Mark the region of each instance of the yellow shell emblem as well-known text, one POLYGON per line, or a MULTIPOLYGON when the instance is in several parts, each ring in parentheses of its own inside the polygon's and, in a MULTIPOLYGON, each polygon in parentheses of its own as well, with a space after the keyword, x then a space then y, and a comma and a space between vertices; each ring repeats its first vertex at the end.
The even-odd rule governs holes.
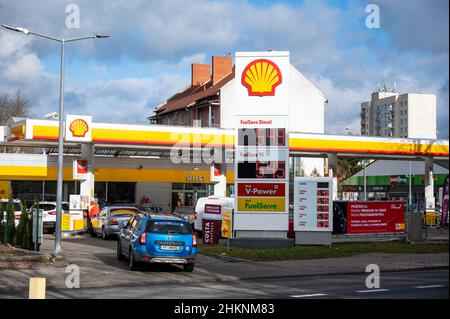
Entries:
POLYGON ((85 137, 86 133, 88 132, 89 128, 88 124, 83 120, 81 119, 77 119, 71 122, 69 129, 72 133, 74 137, 85 137))
POLYGON ((248 90, 248 94, 251 96, 271 96, 275 95, 275 89, 282 81, 282 75, 280 70, 278 66, 273 62, 269 60, 265 59, 260 59, 253 61, 243 70, 241 82, 248 90))

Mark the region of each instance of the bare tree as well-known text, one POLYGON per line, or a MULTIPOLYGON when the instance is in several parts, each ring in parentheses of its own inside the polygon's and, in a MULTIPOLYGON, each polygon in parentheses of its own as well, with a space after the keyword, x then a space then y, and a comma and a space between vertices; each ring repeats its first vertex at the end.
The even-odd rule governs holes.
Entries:
POLYGON ((13 97, 7 93, 0 93, 0 125, 6 125, 6 122, 12 117, 26 117, 30 116, 30 107, 28 98, 22 93, 20 89, 18 89, 13 97))
MULTIPOLYGON (((7 93, 0 93, 0 126, 4 126, 11 117, 26 117, 30 116, 30 110, 29 101, 19 88, 13 96, 7 93)), ((0 153, 16 153, 21 152, 21 149, 17 147, 5 146, 0 146, 0 153)))

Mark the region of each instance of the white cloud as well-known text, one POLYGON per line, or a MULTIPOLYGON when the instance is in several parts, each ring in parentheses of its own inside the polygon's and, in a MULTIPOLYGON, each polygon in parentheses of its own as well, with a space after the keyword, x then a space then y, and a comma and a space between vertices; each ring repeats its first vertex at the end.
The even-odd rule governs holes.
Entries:
MULTIPOLYGON (((69 51, 82 62, 89 58, 90 72, 76 82, 86 82, 82 87, 72 86, 68 80, 66 103, 69 111, 89 112, 95 116, 123 122, 145 121, 152 108, 189 83, 188 75, 190 62, 210 63, 210 54, 221 55, 228 52, 271 49, 291 51, 291 62, 323 90, 329 101, 327 108, 327 131, 331 133, 345 133, 345 127, 359 127, 360 103, 369 98, 377 83, 396 81, 399 92, 428 92, 437 94, 440 132, 448 132, 448 9, 444 12, 441 7, 449 7, 447 1, 380 1, 383 28, 369 32, 364 26, 364 2, 350 0, 345 9, 324 1, 306 0, 297 4, 266 3, 261 5, 244 1, 215 1, 195 0, 180 1, 79 0, 81 19, 81 29, 64 29, 65 6, 73 1, 40 1, 38 6, 32 1, 14 1, 0 0, 0 22, 19 25, 25 21, 30 29, 53 35, 76 36, 100 32, 110 34, 110 39, 78 42, 69 51), (127 60, 148 70, 149 74, 126 72, 127 60)), ((38 114, 57 109, 59 75, 47 73, 41 61, 55 55, 54 45, 46 41, 0 29, 0 90, 13 90, 19 86, 25 88, 38 114)))
POLYGON ((28 53, 21 56, 16 60, 12 62, 5 65, 4 74, 4 79, 7 81, 20 82, 25 79, 28 81, 38 81, 41 75, 42 71, 42 66, 39 60, 36 55, 31 53, 28 53))

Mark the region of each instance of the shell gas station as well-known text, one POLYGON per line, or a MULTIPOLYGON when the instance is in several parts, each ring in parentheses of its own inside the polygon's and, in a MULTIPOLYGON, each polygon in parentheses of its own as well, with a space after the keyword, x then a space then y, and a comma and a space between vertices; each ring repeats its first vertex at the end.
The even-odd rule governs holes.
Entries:
MULTIPOLYGON (((234 196, 239 182, 253 183, 253 176, 240 174, 236 160, 238 150, 243 146, 238 143, 239 128, 267 128, 284 129, 286 140, 278 151, 287 153, 283 166, 278 166, 275 171, 284 170, 280 180, 274 175, 263 179, 264 184, 282 180, 288 186, 284 196, 287 204, 282 213, 254 211, 249 213, 237 212, 235 219, 236 237, 258 237, 285 238, 287 230, 290 174, 296 158, 319 159, 324 162, 323 175, 333 180, 333 200, 337 195, 336 169, 339 157, 367 159, 381 159, 419 161, 424 163, 427 178, 425 184, 426 209, 433 210, 435 201, 433 171, 433 162, 448 162, 449 152, 449 140, 441 140, 345 135, 333 135, 302 128, 302 118, 310 116, 300 108, 308 108, 307 102, 299 100, 302 106, 294 110, 291 105, 296 85, 296 73, 289 61, 289 52, 238 52, 235 57, 234 76, 221 91, 222 96, 232 96, 233 108, 229 111, 221 110, 220 115, 224 124, 219 127, 203 127, 156 124, 141 125, 95 122, 91 116, 81 115, 65 115, 63 186, 63 200, 68 201, 71 194, 87 196, 89 200, 154 206, 170 213, 177 206, 194 206, 198 198, 211 195, 222 196, 234 196)), ((0 146, 17 149, 21 151, 0 154, 0 196, 7 198, 10 194, 28 204, 36 199, 54 201, 57 173, 58 121, 51 120, 12 118, 6 126, 0 128, 0 146)), ((262 181, 257 175, 254 180, 262 181)), ((259 160, 268 162, 262 156, 259 160)), ((273 149, 274 144, 265 149, 273 149)))

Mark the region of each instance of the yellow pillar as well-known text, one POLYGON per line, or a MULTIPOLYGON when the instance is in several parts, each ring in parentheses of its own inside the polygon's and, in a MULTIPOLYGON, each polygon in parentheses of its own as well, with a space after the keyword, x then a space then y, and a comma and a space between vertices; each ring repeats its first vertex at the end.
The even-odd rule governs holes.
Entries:
POLYGON ((29 285, 29 299, 45 299, 46 291, 46 278, 30 278, 29 285))

